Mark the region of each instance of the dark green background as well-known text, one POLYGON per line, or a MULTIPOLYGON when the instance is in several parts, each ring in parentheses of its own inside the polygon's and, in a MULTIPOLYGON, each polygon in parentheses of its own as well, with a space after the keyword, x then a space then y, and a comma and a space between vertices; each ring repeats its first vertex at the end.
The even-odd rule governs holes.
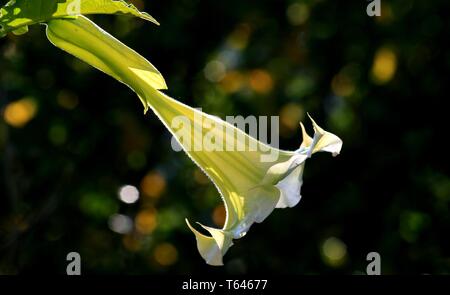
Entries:
MULTIPOLYGON (((161 23, 160 27, 128 17, 94 17, 96 22, 150 60, 163 74, 169 87, 168 94, 192 106, 201 106, 206 112, 224 117, 228 115, 287 115, 288 123, 302 118, 305 112, 311 113, 320 125, 344 139, 342 155, 334 158, 322 153, 307 162, 301 203, 294 208, 275 211, 264 223, 253 226, 246 237, 237 241, 225 257, 225 267, 207 267, 197 252, 193 236, 184 223, 184 217, 213 226, 211 215, 221 199, 211 183, 195 182, 196 168, 185 154, 172 151, 168 132, 152 113, 144 116, 139 99, 126 87, 52 46, 46 39, 43 25, 32 26, 28 34, 18 37, 10 35, 0 41, 0 113, 12 102, 25 97, 32 97, 38 105, 36 116, 22 128, 11 127, 0 117, 0 273, 66 273, 66 253, 77 250, 82 256, 82 271, 86 274, 221 273, 233 274, 263 272, 278 274, 329 273, 365 273, 367 252, 380 252, 383 273, 448 273, 450 269, 449 217, 450 185, 448 161, 448 108, 443 106, 448 94, 450 55, 445 47, 448 36, 448 1, 382 1, 382 16, 374 19, 366 15, 366 1, 304 1, 310 15, 302 24, 292 25, 286 11, 295 1, 241 1, 183 0, 179 1, 145 1, 145 9, 161 23), (204 67, 228 49, 227 40, 242 30, 248 33, 248 44, 237 53, 238 61, 234 69, 246 77, 261 68, 272 77, 273 87, 262 94, 247 86, 234 93, 224 91, 221 83, 210 82, 205 78, 204 67), (157 211, 157 228, 150 234, 132 233, 125 237, 110 230, 107 222, 110 214, 119 213, 134 217, 147 206, 157 211), (167 187, 158 199, 142 196, 136 204, 128 205, 120 202, 116 191, 124 184, 139 186, 146 173, 155 171, 164 177, 167 187), (370 74, 377 50, 388 47, 397 59, 395 75, 386 83, 376 84, 370 74), (345 245, 345 256, 339 265, 330 264, 323 252, 324 242, 333 236, 345 245), (170 243, 178 251, 175 263, 169 266, 160 265, 155 258, 155 251, 161 243, 170 243), (79 101, 73 110, 62 109, 57 98, 62 92, 79 101), (336 93, 332 81, 338 77, 352 87, 352 91, 336 93), (133 251, 123 243, 124 239, 140 246, 133 251)), ((302 142, 299 129, 281 124, 280 148, 294 150, 302 142)))

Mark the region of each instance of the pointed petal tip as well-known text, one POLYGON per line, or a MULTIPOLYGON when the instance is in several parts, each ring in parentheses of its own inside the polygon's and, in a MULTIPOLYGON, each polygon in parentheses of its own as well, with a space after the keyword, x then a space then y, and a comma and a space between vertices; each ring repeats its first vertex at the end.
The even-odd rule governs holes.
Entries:
POLYGON ((307 112, 307 115, 310 120, 314 123, 315 123, 315 122, 309 112, 307 112))
POLYGON ((300 128, 301 126, 302 134, 302 135, 306 135, 305 134, 307 135, 306 130, 304 124, 301 122, 299 122, 300 128))
POLYGON ((315 131, 321 134, 325 133, 325 129, 324 131, 315 121, 309 113, 307 113, 307 114, 313 125, 314 131, 315 131))
POLYGON ((158 26, 160 26, 160 23, 152 16, 148 13, 146 12, 140 12, 141 17, 146 20, 149 21, 158 26))
POLYGON ((314 120, 308 112, 307 114, 312 123, 315 132, 314 139, 312 144, 316 146, 311 149, 308 153, 308 158, 310 158, 313 153, 321 151, 330 152, 334 158, 335 157, 340 154, 342 147, 343 143, 341 139, 337 136, 321 128, 314 120))
POLYGON ((152 17, 151 23, 152 21, 155 25, 160 26, 160 24, 156 19, 152 17))
MULTIPOLYGON (((206 237, 206 236, 201 233, 193 227, 187 218, 185 218, 185 221, 187 225, 192 232, 197 235, 198 234, 202 235, 206 237)), ((198 224, 201 224, 197 222, 195 222, 198 224)))
POLYGON ((312 139, 308 134, 306 131, 304 124, 301 122, 300 121, 300 125, 302 132, 302 142, 300 146, 301 147, 307 147, 311 144, 312 140, 312 139))
POLYGON ((221 230, 216 229, 205 226, 198 222, 195 222, 211 233, 212 237, 204 235, 194 228, 190 223, 186 217, 185 222, 194 234, 196 238, 198 250, 201 256, 205 261, 208 265, 217 266, 223 266, 223 256, 228 248, 232 246, 232 242, 227 240, 225 236, 221 230))

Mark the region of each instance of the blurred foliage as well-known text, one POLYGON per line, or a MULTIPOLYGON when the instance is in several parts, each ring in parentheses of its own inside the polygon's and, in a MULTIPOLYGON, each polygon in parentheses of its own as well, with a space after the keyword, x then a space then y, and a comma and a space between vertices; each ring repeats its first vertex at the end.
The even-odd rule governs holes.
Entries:
POLYGON ((135 18, 103 16, 94 18, 100 25, 146 57, 164 74, 172 96, 215 115, 280 115, 281 148, 295 150, 301 141, 298 123, 309 111, 324 128, 342 137, 344 144, 342 155, 332 160, 326 155, 317 157, 306 166, 302 191, 303 199, 296 208, 275 211, 263 224, 255 225, 247 236, 230 249, 223 268, 207 267, 197 252, 193 235, 184 223, 185 218, 219 226, 225 218, 220 198, 213 185, 186 156, 171 149, 169 133, 152 114, 143 115, 141 103, 129 89, 52 46, 45 38, 43 26, 31 26, 28 35, 0 38, 0 274, 47 272, 65 274, 67 253, 73 251, 81 253, 83 273, 127 274, 180 273, 219 273, 236 274, 253 272, 284 273, 365 273, 367 252, 376 251, 381 254, 383 273, 448 273, 450 269, 449 217, 450 179, 445 140, 448 112, 443 102, 447 93, 450 52, 446 50, 448 1, 382 0, 382 16, 371 18, 366 15, 366 1, 297 1, 293 0, 227 1, 197 0, 149 1, 135 0, 134 4, 155 16, 162 26, 156 27, 135 18), (133 195, 118 195, 124 184, 139 188, 139 199, 135 203, 133 195))

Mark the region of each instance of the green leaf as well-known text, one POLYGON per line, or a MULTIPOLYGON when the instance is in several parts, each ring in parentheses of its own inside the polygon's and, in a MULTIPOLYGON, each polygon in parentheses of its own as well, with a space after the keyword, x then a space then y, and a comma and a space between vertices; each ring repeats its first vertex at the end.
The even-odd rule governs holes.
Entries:
POLYGON ((16 36, 22 35, 27 33, 29 29, 28 30, 28 26, 24 26, 20 27, 17 29, 13 31, 12 30, 13 34, 18 35, 16 36))
POLYGON ((26 33, 28 24, 29 25, 48 21, 52 19, 63 18, 79 15, 98 14, 115 14, 135 16, 159 25, 159 23, 151 16, 145 12, 141 12, 134 6, 122 0, 12 0, 0 9, 0 37, 5 36, 8 32, 21 33, 26 33))

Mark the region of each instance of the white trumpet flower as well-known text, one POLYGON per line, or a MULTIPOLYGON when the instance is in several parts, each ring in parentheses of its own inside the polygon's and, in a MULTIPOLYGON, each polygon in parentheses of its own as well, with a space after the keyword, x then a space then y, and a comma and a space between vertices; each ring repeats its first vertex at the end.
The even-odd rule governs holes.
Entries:
POLYGON ((211 265, 223 265, 223 256, 233 244, 233 240, 243 237, 248 231, 252 224, 261 222, 276 208, 294 207, 301 199, 300 191, 305 163, 315 152, 325 151, 337 155, 341 150, 342 142, 338 137, 322 129, 311 119, 314 129, 314 138, 309 137, 302 124, 303 142, 297 151, 285 151, 274 148, 256 140, 227 122, 186 105, 162 93, 159 89, 166 89, 165 81, 156 68, 140 55, 113 37, 83 16, 73 19, 58 19, 49 21, 47 27, 47 36, 52 43, 127 85, 136 92, 144 105, 145 109, 150 108, 179 142, 188 155, 209 177, 217 188, 224 202, 227 214, 224 226, 220 229, 199 225, 211 235, 202 234, 186 220, 189 227, 195 235, 199 252, 205 261, 211 265), (217 141, 225 141, 231 129, 234 139, 231 144, 226 140, 227 148, 222 151, 191 148, 190 143, 196 144, 202 142, 206 132, 217 141), (192 127, 188 133, 189 142, 172 125, 173 120, 182 116, 192 127), (261 161, 261 156, 268 151, 278 155, 276 162, 261 161), (261 147, 254 151, 250 146, 261 147))

